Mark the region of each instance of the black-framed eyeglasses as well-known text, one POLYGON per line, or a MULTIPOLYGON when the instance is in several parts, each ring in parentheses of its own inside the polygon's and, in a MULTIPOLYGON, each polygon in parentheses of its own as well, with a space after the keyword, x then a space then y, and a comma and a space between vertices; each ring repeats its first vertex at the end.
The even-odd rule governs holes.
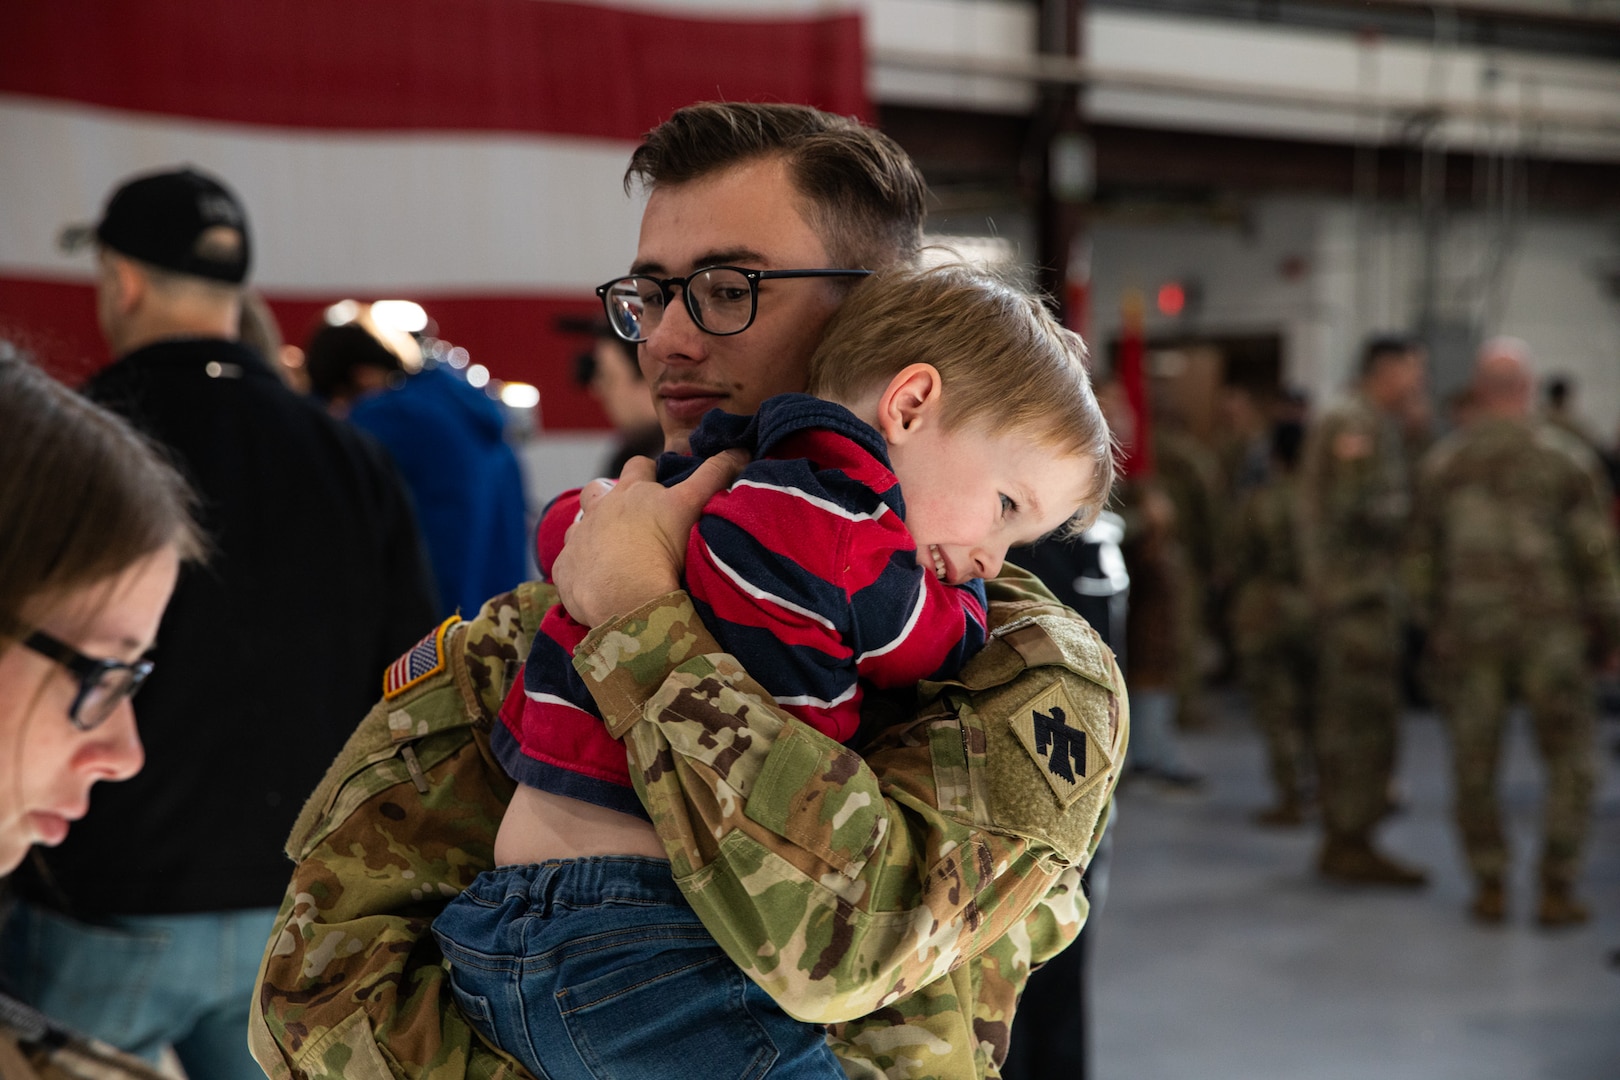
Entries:
POLYGON ((612 280, 596 289, 614 333, 625 341, 638 344, 646 341, 658 326, 676 287, 681 288, 687 310, 698 329, 715 336, 730 336, 746 330, 754 321, 758 303, 758 282, 769 279, 841 277, 865 277, 873 272, 869 270, 843 269, 804 269, 756 270, 724 265, 701 268, 686 277, 659 278, 651 275, 633 275, 612 280))
POLYGON ((153 660, 143 659, 130 663, 113 659, 89 658, 72 647, 41 631, 35 631, 21 642, 25 647, 61 665, 78 679, 79 687, 69 712, 70 721, 81 731, 93 730, 109 718, 121 702, 132 697, 142 686, 154 668, 153 660))

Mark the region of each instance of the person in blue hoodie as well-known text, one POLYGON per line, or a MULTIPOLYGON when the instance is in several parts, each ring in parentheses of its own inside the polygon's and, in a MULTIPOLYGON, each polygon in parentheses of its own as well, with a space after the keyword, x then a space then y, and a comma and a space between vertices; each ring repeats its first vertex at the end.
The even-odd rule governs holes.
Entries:
POLYGON ((520 463, 504 435, 504 418, 500 405, 449 370, 428 364, 408 375, 400 356, 359 321, 321 326, 306 345, 306 365, 313 393, 327 402, 329 409, 378 439, 390 453, 413 496, 440 597, 441 616, 477 610, 484 600, 528 579, 528 521, 520 463))

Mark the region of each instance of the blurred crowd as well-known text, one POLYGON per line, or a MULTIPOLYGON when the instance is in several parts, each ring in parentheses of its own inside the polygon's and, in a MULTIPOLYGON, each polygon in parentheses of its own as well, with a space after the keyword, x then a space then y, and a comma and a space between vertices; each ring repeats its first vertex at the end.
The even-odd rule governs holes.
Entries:
MULTIPOLYGON (((1131 777, 1185 790, 1202 779, 1175 747, 1176 732, 1208 722, 1206 692, 1223 681, 1241 685, 1264 743, 1274 801, 1255 814, 1260 826, 1289 828, 1320 824, 1317 872, 1330 881, 1421 888, 1428 875, 1378 844, 1378 827, 1401 803, 1395 780, 1400 714, 1413 705, 1437 709, 1451 738, 1457 831, 1476 886, 1470 914, 1488 924, 1507 918, 1510 859, 1497 793, 1510 708, 1526 706, 1546 775, 1535 919, 1545 926, 1578 925, 1590 916, 1576 889, 1592 813, 1602 681, 1620 670, 1620 573, 1615 544, 1617 454, 1574 419, 1569 378, 1539 377, 1527 343, 1500 337, 1481 344, 1468 383, 1448 398, 1442 423, 1431 420, 1425 347, 1415 339, 1383 335, 1366 342, 1348 392, 1316 409, 1298 393, 1228 386, 1215 438, 1198 438, 1171 408, 1158 409, 1146 448, 1151 464, 1128 474, 1121 491, 1132 623, 1124 653, 1136 726, 1131 777)), ((1117 386, 1104 385, 1103 402, 1123 411, 1117 386)))

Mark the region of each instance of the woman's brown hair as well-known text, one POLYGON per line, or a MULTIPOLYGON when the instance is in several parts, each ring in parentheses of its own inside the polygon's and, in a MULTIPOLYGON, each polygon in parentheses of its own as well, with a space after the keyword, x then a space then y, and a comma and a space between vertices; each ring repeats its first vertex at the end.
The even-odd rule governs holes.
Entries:
POLYGON ((0 343, 0 552, 0 652, 29 631, 24 621, 40 606, 75 589, 108 579, 171 543, 183 559, 199 559, 205 547, 192 513, 193 496, 186 482, 157 449, 120 418, 73 392, 0 343))

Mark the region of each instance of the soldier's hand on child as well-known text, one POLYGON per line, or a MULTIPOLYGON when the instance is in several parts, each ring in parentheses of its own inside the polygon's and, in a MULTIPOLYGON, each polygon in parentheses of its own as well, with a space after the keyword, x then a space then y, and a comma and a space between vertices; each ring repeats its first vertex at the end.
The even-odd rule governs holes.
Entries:
POLYGON ((591 627, 680 588, 688 536, 708 499, 731 484, 749 459, 742 451, 731 450, 705 460, 687 480, 666 489, 656 481, 653 461, 642 456, 630 459, 617 482, 596 479, 581 489, 579 518, 568 530, 564 549, 552 567, 552 578, 570 616, 591 627))

